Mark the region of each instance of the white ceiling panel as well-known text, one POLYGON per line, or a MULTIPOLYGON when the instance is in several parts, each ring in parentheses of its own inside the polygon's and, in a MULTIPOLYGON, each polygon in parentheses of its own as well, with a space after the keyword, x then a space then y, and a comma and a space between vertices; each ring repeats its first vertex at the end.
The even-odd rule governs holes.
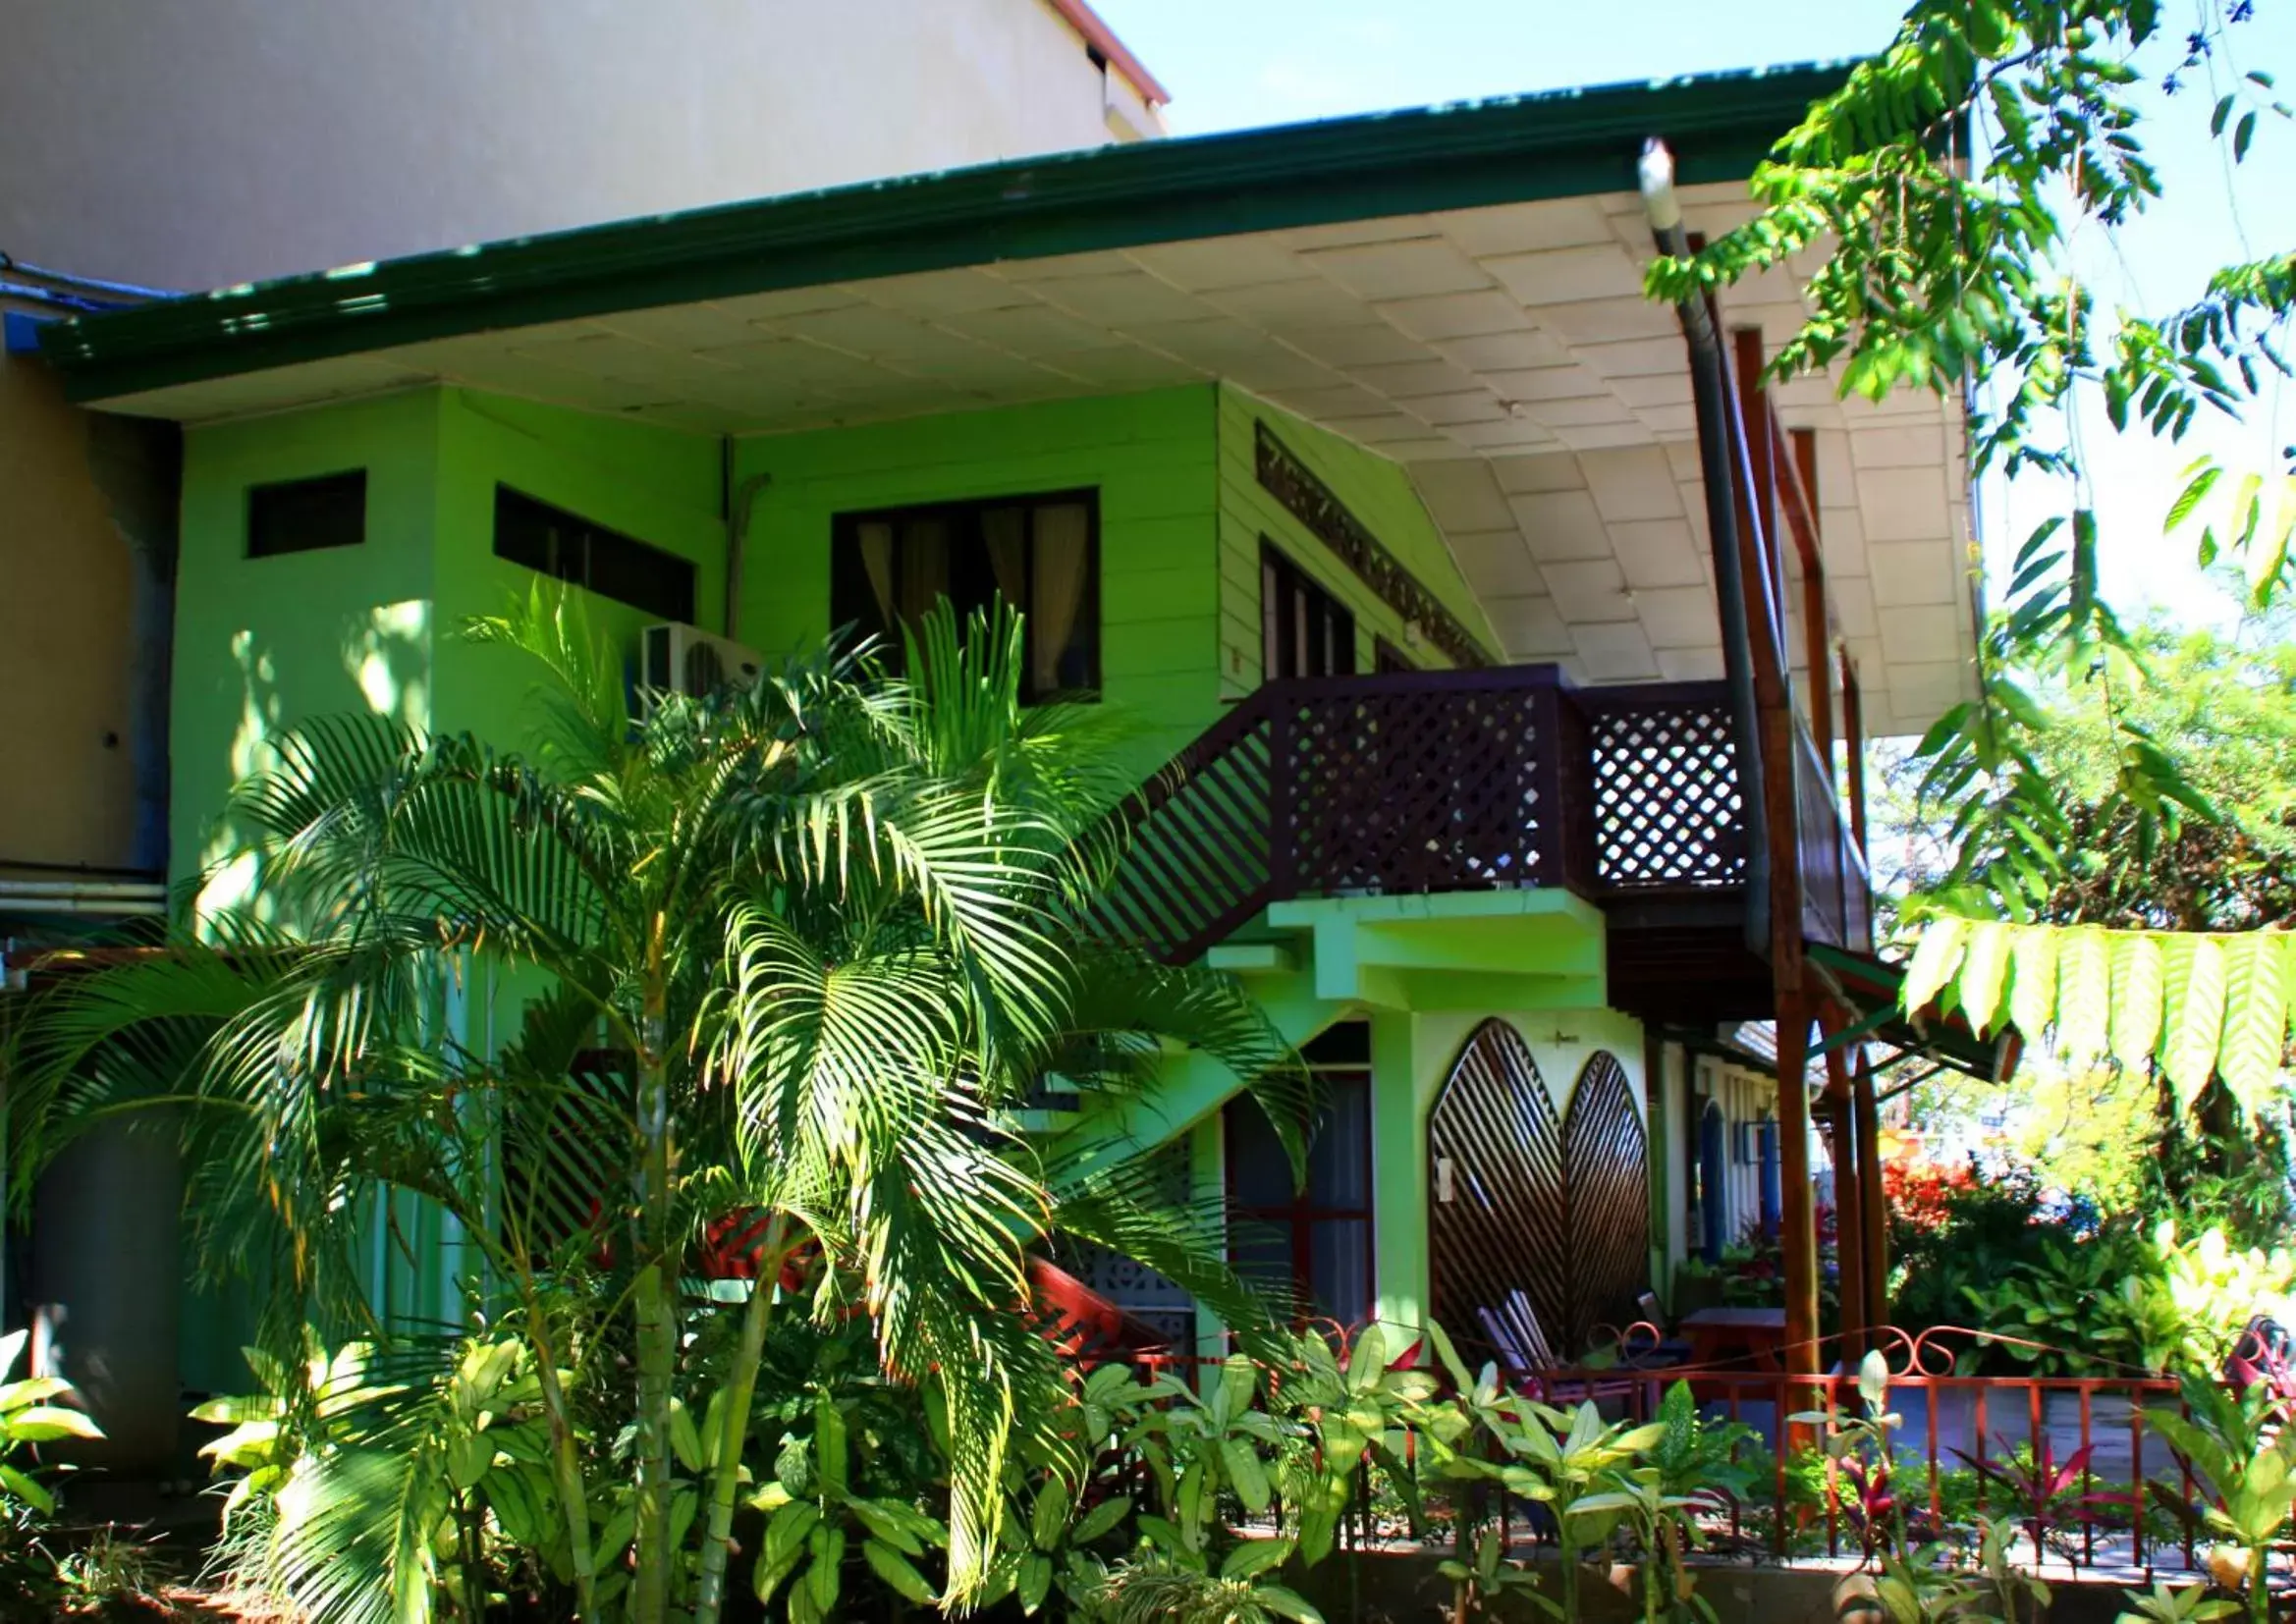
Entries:
MULTIPOLYGON (((444 380, 707 433, 771 433, 1221 378, 1403 464, 1483 599, 1510 658, 1560 660, 1597 680, 1711 675, 1718 645, 1686 352, 1672 312, 1640 297, 1649 242, 1638 196, 1624 191, 978 266, 784 291, 458 337, 149 393, 118 405, 197 421, 444 380)), ((1957 409, 1922 394, 1844 403, 1821 377, 1774 391, 1781 422, 1817 433, 1820 526, 1836 628, 1860 654, 1873 731, 1917 730, 1971 685, 1967 522, 1957 409)), ((1727 293, 1724 325, 1758 325, 1775 343, 1803 318, 1798 283, 1779 272, 1727 293)), ((1687 190, 1692 224, 1716 232, 1749 212, 1725 188, 1687 190)))

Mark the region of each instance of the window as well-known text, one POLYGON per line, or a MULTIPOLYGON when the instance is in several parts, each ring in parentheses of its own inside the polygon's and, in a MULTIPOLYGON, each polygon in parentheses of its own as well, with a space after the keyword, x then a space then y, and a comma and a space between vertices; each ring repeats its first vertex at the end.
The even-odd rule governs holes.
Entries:
POLYGON ((1285 554, 1263 542, 1262 568, 1263 675, 1265 678, 1351 675, 1355 670, 1355 628, 1352 615, 1285 554))
POLYGON ((1417 669, 1414 663, 1397 648, 1384 637, 1375 638, 1374 655, 1374 672, 1380 675, 1409 673, 1417 669))
POLYGON ((1368 1321, 1374 1300, 1369 1026, 1351 1021, 1307 1045, 1305 1056, 1325 1090, 1326 1109, 1309 1149, 1307 1182, 1295 1193, 1288 1159, 1257 1105, 1242 1099, 1226 1108, 1224 1122, 1228 1179, 1236 1231, 1230 1254, 1239 1272, 1290 1284, 1298 1291, 1304 1313, 1350 1327, 1368 1321))
POLYGON ((496 487, 494 551, 500 557, 646 612, 659 620, 691 623, 695 616, 696 568, 691 561, 610 529, 501 484, 496 487))
POLYGON ((312 478, 253 486, 247 493, 246 556, 251 559, 360 545, 364 541, 366 470, 355 469, 312 478))
POLYGON ((833 526, 832 621, 883 639, 890 661, 901 660, 899 627, 913 624, 944 596, 960 618, 987 607, 998 594, 1023 614, 1026 648, 1023 698, 1095 695, 1100 686, 1097 493, 1081 491, 840 515, 833 526))

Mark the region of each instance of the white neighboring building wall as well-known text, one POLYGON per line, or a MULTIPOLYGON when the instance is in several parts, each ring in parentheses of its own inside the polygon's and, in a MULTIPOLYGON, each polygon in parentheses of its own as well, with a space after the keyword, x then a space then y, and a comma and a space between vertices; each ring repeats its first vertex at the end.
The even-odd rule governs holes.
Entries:
POLYGON ((1087 43, 1090 12, 1069 0, 404 0, 380 7, 343 0, 10 0, 0 68, 0 250, 27 262, 159 288, 198 289, 721 202, 1161 135, 1153 80, 1143 86, 1087 43))

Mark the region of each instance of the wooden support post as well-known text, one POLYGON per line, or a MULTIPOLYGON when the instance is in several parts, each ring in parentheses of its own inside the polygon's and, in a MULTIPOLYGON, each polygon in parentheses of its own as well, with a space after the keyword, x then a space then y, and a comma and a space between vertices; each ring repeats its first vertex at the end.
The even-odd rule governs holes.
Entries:
POLYGON ((1890 1324, 1888 1229, 1889 1214, 1885 1193, 1879 1136, 1879 1115, 1870 1056, 1861 1050, 1853 1069, 1851 1114, 1857 1140, 1857 1161, 1863 1210, 1866 1215, 1865 1253, 1862 1271, 1866 1295, 1865 1322, 1870 1334, 1890 1324))
POLYGON ((1770 967, 1776 1000, 1786 1336, 1785 1368, 1790 1376, 1817 1371, 1818 1276, 1814 1200, 1809 1157, 1810 1118, 1805 1078, 1811 1006, 1803 995, 1803 879, 1795 780, 1797 743, 1783 629, 1783 587, 1777 528, 1778 474, 1772 408, 1762 384, 1763 339, 1758 327, 1733 332, 1734 412, 1738 449, 1738 514, 1747 577, 1753 674, 1761 737, 1765 839, 1770 857, 1769 905, 1770 967))
POLYGON ((1867 843, 1867 805, 1865 768, 1865 744, 1862 712, 1862 696, 1855 663, 1845 652, 1843 659, 1843 704, 1851 830, 1861 856, 1870 859, 1867 843))
POLYGON ((1800 429, 1789 431, 1797 473, 1797 498, 1803 512, 1793 530, 1802 567, 1805 656, 1809 668, 1811 729, 1830 789, 1833 782, 1834 732, 1831 615, 1818 528, 1817 471, 1814 430, 1800 429))
POLYGON ((1836 1214, 1836 1239, 1843 1363, 1854 1365, 1867 1347, 1869 1294, 1865 1285, 1866 1228, 1872 1218, 1863 1199, 1862 1167, 1863 1152, 1855 1116, 1849 1069, 1842 1050, 1834 1049, 1826 1055, 1830 1081, 1828 1105, 1831 1125, 1836 1214))
POLYGON ((1809 1147, 1811 1121, 1806 1081, 1810 1009, 1801 993, 1781 991, 1777 1003, 1777 1101, 1781 1186, 1781 1238, 1785 1294, 1785 1367, 1788 1375, 1811 1375, 1818 1370, 1819 1305, 1814 1191, 1809 1147))

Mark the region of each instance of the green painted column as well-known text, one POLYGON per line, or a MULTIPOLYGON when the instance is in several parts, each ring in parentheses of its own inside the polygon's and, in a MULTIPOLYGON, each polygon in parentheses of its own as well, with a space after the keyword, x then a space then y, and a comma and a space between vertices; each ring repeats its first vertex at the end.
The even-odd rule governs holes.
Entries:
POLYGON ((1416 1040, 1419 1018, 1409 1012, 1380 1012, 1371 1017, 1374 1207, 1377 1313, 1382 1322, 1418 1335, 1427 1319, 1431 1280, 1428 1245, 1428 1200, 1424 1099, 1417 1071, 1416 1040))

